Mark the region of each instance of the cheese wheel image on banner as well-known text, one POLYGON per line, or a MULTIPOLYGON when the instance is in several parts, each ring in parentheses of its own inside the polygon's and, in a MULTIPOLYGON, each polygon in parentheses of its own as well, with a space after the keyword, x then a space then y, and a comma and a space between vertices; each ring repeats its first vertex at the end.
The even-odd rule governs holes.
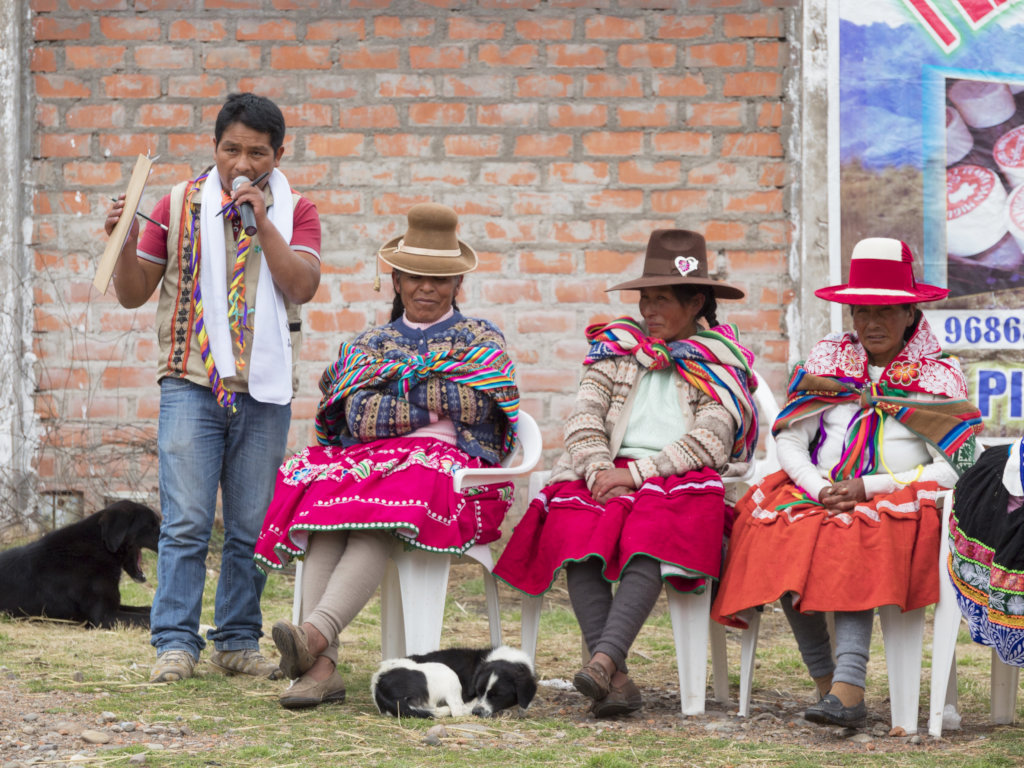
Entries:
POLYGON ((1004 83, 981 81, 961 80, 956 82, 950 87, 948 95, 966 123, 973 128, 985 128, 997 125, 1010 119, 1016 111, 1015 101, 1009 87, 1004 83))
POLYGON ((961 115, 954 107, 946 107, 946 165, 950 166, 960 161, 970 152, 974 145, 974 140, 961 115))
POLYGON ((1005 133, 996 143, 993 149, 993 158, 1012 188, 1024 184, 1024 126, 1020 126, 1005 133))
POLYGON ((1024 252, 1024 183, 1014 189, 1009 196, 1007 203, 1007 215, 1009 230, 1018 246, 1024 252))
POLYGON ((947 252, 955 256, 970 256, 981 253, 994 245, 1007 234, 1008 230, 1005 211, 1006 193, 996 173, 980 166, 964 164, 947 168, 947 252))

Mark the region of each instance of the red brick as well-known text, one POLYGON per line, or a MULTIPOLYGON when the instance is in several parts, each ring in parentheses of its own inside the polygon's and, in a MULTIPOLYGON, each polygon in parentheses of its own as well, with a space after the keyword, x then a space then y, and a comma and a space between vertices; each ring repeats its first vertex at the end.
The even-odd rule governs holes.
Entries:
POLYGON ((344 48, 341 53, 339 61, 343 69, 369 69, 392 70, 399 68, 399 48, 393 47, 371 49, 365 46, 355 46, 351 48, 344 48))
MULTIPOLYGON (((214 70, 219 69, 260 69, 262 50, 259 46, 253 46, 225 46, 207 49, 204 58, 204 69, 214 70)), ((290 66, 280 65, 279 69, 288 69, 290 66)))
POLYGON ((652 77, 655 95, 662 97, 704 97, 711 91, 700 74, 679 76, 654 73, 652 77))
POLYGON ((219 10, 221 9, 235 11, 246 11, 244 10, 254 11, 259 10, 262 4, 261 0, 204 0, 204 5, 207 10, 219 10))
MULTIPOLYGON (((194 177, 200 165, 194 170, 189 162, 175 163, 161 161, 154 166, 149 179, 149 187, 156 190, 166 187, 170 187, 184 179, 194 177)), ((200 158, 195 161, 200 164, 206 158, 200 158)), ((212 150, 212 138, 209 151, 212 150)))
POLYGON ((434 30, 434 20, 427 18, 419 18, 388 16, 378 16, 373 19, 375 36, 383 38, 420 38, 430 36, 434 30))
POLYGON ((218 76, 201 75, 197 76, 168 77, 168 96, 179 98, 212 99, 222 100, 227 94, 227 88, 225 80, 218 76))
POLYGON ((580 163, 552 163, 549 167, 549 173, 552 178, 564 183, 581 184, 606 184, 609 180, 609 165, 605 162, 582 162, 580 163))
POLYGON ((785 252, 777 250, 757 250, 753 251, 741 250, 727 250, 724 255, 731 274, 750 272, 761 275, 785 270, 787 262, 785 252))
POLYGON ((609 303, 609 295, 604 291, 608 283, 604 280, 584 280, 577 279, 570 281, 559 281, 555 283, 555 299, 559 304, 568 303, 609 303))
POLYGON ((510 127, 532 127, 537 125, 538 106, 536 104, 519 102, 487 105, 481 105, 476 108, 476 116, 477 124, 481 126, 510 127))
MULTIPOLYGON (((89 372, 82 368, 70 368, 41 366, 39 376, 39 390, 44 391, 65 390, 86 390, 89 386, 89 372)), ((66 330, 69 323, 65 323, 49 330, 66 330)), ((83 319, 80 315, 67 319, 76 324, 83 319)))
POLYGON ((620 183, 624 184, 642 186, 662 184, 678 184, 681 180, 681 167, 679 161, 655 161, 647 159, 625 161, 618 165, 618 175, 620 183))
MULTIPOLYGON (((318 10, 323 4, 322 0, 271 0, 272 5, 275 10, 283 11, 302 10, 318 10)), ((352 3, 352 8, 360 7, 360 3, 352 3)))
POLYGON ((643 132, 591 132, 583 135, 582 140, 584 149, 588 154, 601 155, 635 155, 643 152, 644 136, 643 132))
POLYGON ((122 66, 125 52, 125 46, 64 46, 65 64, 72 69, 84 69, 97 68, 110 69, 122 66))
POLYGON ((340 110, 339 127, 358 130, 393 128, 400 126, 398 113, 395 107, 390 105, 371 105, 340 110))
POLYGON ((36 96, 42 98, 72 98, 76 99, 89 98, 92 94, 88 86, 79 79, 57 75, 46 75, 40 74, 34 76, 36 96))
POLYGON ((100 17, 100 31, 107 38, 113 40, 156 40, 160 38, 162 28, 160 20, 149 18, 140 18, 100 17))
POLYGON ((663 127, 675 124, 676 120, 675 104, 657 103, 651 103, 641 106, 622 106, 617 109, 618 123, 621 128, 642 127, 663 127))
POLYGON ((529 75, 516 78, 516 96, 520 98, 570 98, 573 94, 574 78, 570 75, 529 75))
MULTIPOLYGON (((472 178, 472 173, 467 166, 453 163, 435 163, 421 162, 412 165, 410 172, 410 183, 415 186, 434 187, 439 185, 458 186, 466 186, 472 178)), ((500 213, 500 207, 497 212, 500 213)))
POLYGON ((452 135, 444 137, 445 154, 449 156, 482 157, 496 157, 501 155, 503 146, 503 136, 495 134, 496 135, 452 135))
POLYGON ((704 229, 704 235, 708 243, 741 243, 746 240, 747 231, 745 223, 737 221, 723 221, 713 220, 706 223, 704 229))
POLYGON ((584 207, 589 210, 612 213, 617 212, 640 212, 643 208, 643 198, 644 194, 642 190, 605 190, 588 195, 584 199, 584 207))
POLYGON ((687 182, 692 185, 709 185, 721 187, 741 182, 738 168, 735 164, 717 161, 690 170, 687 177, 687 182))
POLYGON ((159 139, 156 134, 139 133, 119 134, 104 133, 100 135, 99 140, 100 150, 105 157, 134 157, 140 154, 145 155, 149 153, 155 157, 159 139))
POLYGON ((541 20, 520 20, 515 23, 516 34, 523 39, 532 40, 570 40, 573 36, 573 19, 549 18, 541 20))
POLYGON ((143 104, 138 109, 136 124, 145 127, 186 127, 192 124, 192 106, 184 104, 172 104, 161 101, 153 104, 143 104))
POLYGON ((213 149, 213 139, 211 135, 204 133, 174 133, 167 136, 167 151, 169 157, 182 158, 203 157, 213 149))
POLYGON ((548 106, 548 125, 558 128, 577 127, 601 127, 607 125, 607 108, 604 104, 557 104, 548 106))
POLYGON ((362 213, 362 200, 361 193, 338 190, 310 190, 305 193, 306 197, 316 204, 320 215, 338 214, 338 215, 362 213))
POLYGON ((789 220, 758 222, 758 237, 760 241, 767 244, 784 246, 790 243, 794 225, 789 220))
POLYGON ((80 187, 107 186, 119 183, 122 179, 122 164, 117 162, 69 162, 64 165, 64 179, 67 184, 80 187))
POLYGON ((759 185, 767 187, 782 187, 790 183, 790 168, 788 163, 779 162, 777 163, 767 163, 762 166, 761 172, 758 181, 759 185))
POLYGON ((684 211, 708 211, 709 192, 704 190, 678 189, 680 190, 655 191, 651 192, 651 210, 656 213, 676 213, 684 211))
POLYGON ((333 333, 359 331, 363 330, 367 325, 367 317, 365 312, 343 309, 327 311, 308 309, 304 312, 309 329, 314 332, 333 333))
POLYGON ((32 21, 34 40, 39 41, 72 40, 84 40, 90 36, 90 23, 86 21, 63 20, 49 17, 35 17, 32 21))
POLYGON ((782 78, 781 73, 773 72, 745 72, 726 75, 723 87, 723 95, 737 97, 776 96, 781 95, 782 78))
POLYGON ((509 210, 517 216, 532 216, 543 215, 549 217, 563 215, 573 215, 575 212, 573 203, 568 196, 560 192, 556 193, 538 192, 530 190, 515 191, 512 197, 512 201, 510 209, 506 205, 506 211, 509 210))
POLYGON ((547 57, 548 65, 552 67, 606 67, 606 56, 605 51, 601 46, 578 44, 555 44, 547 46, 547 57))
POLYGON ((270 65, 272 69, 281 70, 307 69, 320 70, 330 69, 332 65, 330 46, 318 46, 300 45, 298 46, 275 46, 271 48, 270 65))
POLYGON ((161 95, 160 81, 157 76, 134 74, 116 74, 106 76, 102 78, 105 94, 108 98, 119 99, 135 99, 156 98, 161 95))
POLYGON ((328 41, 332 43, 343 41, 366 40, 365 20, 343 20, 317 19, 315 23, 308 24, 305 37, 306 41, 328 41))
POLYGON ((501 220, 491 220, 484 223, 484 236, 494 240, 504 240, 511 243, 526 242, 537 242, 538 236, 536 222, 520 220, 515 221, 501 220))
POLYGON ((194 64, 193 53, 191 49, 178 45, 148 45, 134 48, 134 57, 136 65, 143 69, 185 69, 192 68, 194 64))
POLYGON ((35 106, 35 119, 36 123, 39 128, 56 128, 60 123, 59 114, 56 105, 52 104, 40 103, 38 100, 35 106))
POLYGON ((492 66, 507 67, 529 67, 534 65, 537 59, 538 52, 536 47, 532 45, 519 45, 506 47, 495 44, 483 44, 478 47, 477 58, 480 63, 492 66))
MULTIPOLYGON (((319 163, 301 164, 288 161, 287 174, 289 181, 295 188, 304 189, 309 187, 325 185, 329 180, 332 184, 337 182, 338 176, 332 176, 329 164, 325 163, 319 163)), ((339 178, 345 178, 343 174, 339 178)))
POLYGON ((82 157, 91 155, 90 144, 90 134, 43 134, 39 137, 40 143, 40 157, 82 157))
POLYGON ((505 24, 500 21, 485 21, 458 17, 454 17, 449 20, 448 31, 449 39, 455 39, 475 41, 487 39, 500 39, 504 36, 505 24))
POLYGON ((722 152, 722 157, 737 156, 763 156, 780 157, 784 155, 780 137, 777 133, 755 133, 753 134, 729 134, 724 137, 722 152))
POLYGON ((409 105, 408 120, 410 125, 431 126, 456 126, 468 124, 468 109, 466 104, 462 103, 436 102, 434 103, 417 103, 409 105))
POLYGON ((644 19, 629 19, 606 16, 592 16, 587 18, 584 23, 585 36, 589 39, 640 39, 644 37, 644 19))
POLYGON ((314 99, 349 99, 359 95, 360 91, 355 78, 341 77, 331 74, 323 75, 309 75, 304 77, 308 97, 314 99))
POLYGON ((480 179, 483 183, 504 186, 535 186, 539 180, 539 174, 535 166, 530 163, 489 163, 482 166, 480 179))
POLYGON ((430 76, 405 75, 401 74, 384 74, 378 77, 378 91, 377 96, 383 98, 416 98, 431 97, 435 95, 434 79, 430 76))
POLYGON ((688 113, 686 123, 692 126, 699 126, 738 127, 743 125, 743 118, 744 104, 739 102, 718 103, 714 102, 702 102, 688 105, 686 109, 688 113))
POLYGON ((610 250, 594 250, 584 252, 585 271, 589 274, 624 274, 639 273, 642 267, 643 259, 643 252, 624 253, 610 250))
POLYGON ((193 20, 175 20, 169 26, 169 41, 194 40, 206 42, 219 41, 224 39, 226 35, 226 30, 223 22, 214 20, 197 21, 193 20))
POLYGON ((34 72, 55 72, 57 68, 55 51, 51 48, 44 48, 36 46, 32 48, 31 53, 30 70, 34 72))
POLYGON ((500 75, 475 75, 471 76, 447 75, 442 80, 442 94, 447 98, 493 98, 495 94, 505 93, 509 91, 508 79, 500 75))
POLYGON ((600 73, 585 75, 583 95, 587 98, 601 99, 608 98, 639 98, 644 96, 642 80, 641 75, 612 75, 600 73))
POLYGON ((72 107, 68 110, 65 119, 66 126, 73 129, 105 129, 121 127, 125 125, 125 110, 123 106, 116 104, 104 104, 102 105, 80 105, 72 107))
MULTIPOLYGON (((461 216, 475 216, 498 217, 504 215, 506 208, 505 198, 494 195, 483 195, 470 192, 466 197, 445 196, 451 206, 461 216)), ((502 272, 502 255, 477 250, 479 261, 478 272, 502 272)))
POLYGON ((466 50, 459 46, 409 46, 409 55, 410 65, 414 70, 439 68, 456 69, 462 69, 466 63, 466 50))
MULTIPOLYGON (((565 392, 577 386, 578 372, 574 369, 552 370, 529 367, 519 371, 519 385, 523 391, 536 392, 565 392)), ((555 436, 548 439, 549 444, 555 441, 555 436)), ((560 435, 561 430, 553 430, 560 435)))
POLYGON ((296 40, 296 26, 294 22, 283 20, 267 21, 242 19, 238 21, 236 32, 236 40, 268 40, 291 41, 296 40))
POLYGON ((539 134, 537 135, 520 135, 516 136, 515 148, 514 152, 515 156, 566 156, 571 152, 573 143, 572 137, 565 134, 539 134))
POLYGON ((788 46, 783 43, 770 42, 772 43, 755 43, 754 48, 753 65, 757 67, 780 68, 786 65, 789 53, 788 46))
POLYGON ((575 322, 575 314, 571 312, 543 311, 532 311, 517 318, 516 327, 517 332, 521 334, 549 333, 568 334, 574 330, 575 322))
POLYGON ((728 212, 759 213, 781 213, 783 209, 782 203, 784 195, 780 189, 765 191, 759 191, 742 194, 726 194, 725 199, 724 210, 728 212))
POLYGON ((617 59, 619 64, 624 67, 663 68, 674 67, 676 60, 676 48, 673 44, 659 43, 645 43, 643 44, 624 44, 619 46, 617 52, 617 59))
POLYGON ((551 240, 562 243, 584 243, 605 242, 607 237, 605 222, 599 219, 592 219, 584 221, 556 221, 551 224, 551 240))
POLYGON ((692 39, 708 35, 713 32, 715 17, 708 15, 699 16, 689 14, 666 16, 659 19, 654 36, 656 38, 679 39, 692 39))
POLYGON ((484 300, 500 304, 516 304, 529 301, 536 302, 541 302, 541 295, 536 282, 532 280, 500 280, 498 281, 490 281, 481 286, 481 294, 484 300))
POLYGON ((779 38, 784 37, 781 11, 769 11, 764 13, 750 14, 726 14, 723 19, 723 29, 727 37, 750 37, 779 38))
POLYGON ((759 127, 774 128, 781 126, 783 118, 783 105, 779 103, 767 103, 759 105, 757 122, 759 127))
POLYGON ((573 254, 568 252, 551 252, 539 253, 528 251, 519 253, 518 264, 520 274, 573 274, 575 271, 573 254))
POLYGON ((711 153, 712 137, 710 133, 687 132, 658 133, 652 137, 654 151, 658 153, 665 153, 689 155, 707 155, 711 153))
POLYGON ((374 135, 374 144, 376 151, 380 154, 386 156, 421 157, 427 157, 431 156, 432 137, 428 135, 397 134, 389 135, 374 135))
POLYGON ((355 133, 333 134, 318 133, 307 135, 306 140, 306 148, 307 156, 320 157, 355 156, 362 154, 364 135, 355 133))
POLYGON ((687 56, 686 67, 740 67, 747 64, 747 49, 744 43, 714 43, 706 45, 692 45, 687 48, 687 56))

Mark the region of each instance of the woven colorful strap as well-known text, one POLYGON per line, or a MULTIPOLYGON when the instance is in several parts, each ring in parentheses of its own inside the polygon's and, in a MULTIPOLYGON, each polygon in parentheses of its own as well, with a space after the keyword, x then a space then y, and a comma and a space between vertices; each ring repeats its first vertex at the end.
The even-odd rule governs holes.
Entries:
POLYGON ((324 396, 319 407, 315 425, 318 442, 323 445, 330 444, 330 434, 336 433, 335 427, 341 416, 328 416, 341 411, 330 407, 355 392, 367 387, 374 388, 385 382, 398 382, 401 396, 405 397, 413 386, 431 376, 443 377, 456 384, 468 386, 478 391, 488 393, 506 416, 509 424, 504 437, 504 451, 511 452, 516 446, 519 402, 515 381, 515 366, 503 350, 487 347, 474 347, 459 351, 436 352, 426 356, 414 356, 398 360, 388 360, 375 357, 348 343, 342 343, 339 358, 325 373, 321 381, 321 390, 324 396))
POLYGON ((228 315, 231 332, 235 342, 236 354, 236 368, 241 369, 245 364, 244 358, 245 342, 244 330, 248 323, 248 308, 246 299, 244 278, 246 265, 252 249, 252 239, 240 226, 241 215, 236 206, 231 203, 231 196, 222 190, 222 208, 228 206, 224 216, 226 220, 231 221, 237 234, 236 253, 228 295, 228 315))

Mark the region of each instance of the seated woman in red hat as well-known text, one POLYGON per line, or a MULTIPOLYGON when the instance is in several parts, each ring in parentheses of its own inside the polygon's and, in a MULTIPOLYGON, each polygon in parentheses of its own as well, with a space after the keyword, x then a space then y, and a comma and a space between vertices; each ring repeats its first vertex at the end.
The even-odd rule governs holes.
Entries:
POLYGON ((906 612, 938 601, 937 561, 941 520, 934 501, 941 488, 950 488, 973 459, 975 430, 980 427, 980 413, 967 399, 967 384, 955 358, 946 357, 916 303, 943 299, 949 291, 914 281, 911 250, 899 240, 872 237, 858 242, 852 254, 849 283, 815 291, 820 298, 850 305, 853 333, 832 334, 814 346, 806 362, 796 367, 789 385, 787 404, 773 426, 782 471, 769 476, 739 502, 726 565, 712 614, 717 620, 743 627, 739 612, 780 599, 821 699, 804 714, 812 722, 858 727, 866 721, 864 691, 874 608, 896 604, 906 612), (835 611, 835 664, 825 620, 826 611, 835 611))
POLYGON ((323 396, 315 419, 319 444, 290 457, 280 468, 276 489, 256 546, 255 559, 262 567, 280 568, 292 557, 305 554, 302 589, 305 614, 300 627, 283 620, 274 624, 272 636, 281 654, 281 670, 295 682, 279 697, 283 707, 296 708, 345 699, 344 683, 336 671, 338 636, 373 594, 384 575, 390 546, 396 537, 411 546, 438 552, 462 553, 474 544, 495 541, 512 498, 509 484, 489 486, 454 494, 452 478, 456 470, 496 463, 514 448, 518 401, 514 367, 504 350, 504 336, 490 321, 462 316, 454 302, 465 274, 477 267, 477 253, 456 237, 457 215, 450 207, 425 202, 409 210, 407 232, 383 245, 377 256, 391 267, 395 294, 391 323, 369 329, 340 347, 339 359, 324 372, 320 385, 323 396))
POLYGON ((550 589, 559 569, 565 566, 571 601, 592 659, 574 677, 575 688, 593 700, 592 711, 598 717, 626 714, 643 706, 640 691, 627 675, 626 655, 661 590, 663 562, 684 570, 689 578, 668 577, 679 591, 702 590, 719 575, 723 536, 728 525, 721 473, 729 462, 747 462, 757 441, 756 413, 751 398, 753 355, 738 343, 733 327, 717 324, 716 298, 740 299, 745 295, 739 288, 708 278, 704 237, 686 230, 655 230, 648 243, 643 276, 608 290, 639 289, 641 324, 627 317, 586 329, 589 346, 574 410, 564 424, 565 453, 557 462, 548 485, 531 504, 506 547, 493 573, 515 588, 536 596, 550 589), (613 597, 610 583, 621 582, 613 597))

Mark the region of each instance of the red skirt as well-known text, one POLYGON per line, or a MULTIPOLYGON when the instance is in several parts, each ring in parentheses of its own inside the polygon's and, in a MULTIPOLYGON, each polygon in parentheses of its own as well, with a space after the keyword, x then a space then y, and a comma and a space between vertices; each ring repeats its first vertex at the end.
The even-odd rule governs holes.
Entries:
POLYGON ((532 502, 510 538, 494 570, 494 575, 524 593, 539 595, 549 590, 562 566, 596 556, 604 562, 603 575, 609 582, 616 582, 632 557, 642 554, 691 572, 692 578, 669 577, 670 584, 680 591, 701 591, 707 580, 719 577, 727 513, 721 477, 707 468, 680 476, 648 479, 638 490, 602 505, 594 500, 583 480, 556 483, 545 488, 532 502))
POLYGON ((453 474, 459 469, 485 466, 478 458, 472 458, 456 447, 431 438, 383 439, 346 448, 335 446, 311 446, 287 459, 278 472, 276 488, 254 551, 257 564, 278 568, 305 552, 310 532, 342 530, 388 530, 413 546, 432 551, 462 553, 475 544, 496 541, 500 536, 500 525, 512 502, 512 487, 509 483, 469 488, 462 494, 453 493, 453 474))
POLYGON ((832 611, 858 611, 885 605, 896 605, 906 612, 937 602, 939 593, 938 557, 942 519, 934 501, 941 491, 935 482, 912 483, 895 492, 858 504, 852 513, 830 516, 816 502, 792 503, 807 496, 782 472, 776 472, 751 489, 737 504, 737 517, 719 590, 712 608, 712 617, 722 623, 745 628, 746 622, 737 616, 743 610, 773 602, 789 591, 796 594, 795 605, 803 612, 832 611))

